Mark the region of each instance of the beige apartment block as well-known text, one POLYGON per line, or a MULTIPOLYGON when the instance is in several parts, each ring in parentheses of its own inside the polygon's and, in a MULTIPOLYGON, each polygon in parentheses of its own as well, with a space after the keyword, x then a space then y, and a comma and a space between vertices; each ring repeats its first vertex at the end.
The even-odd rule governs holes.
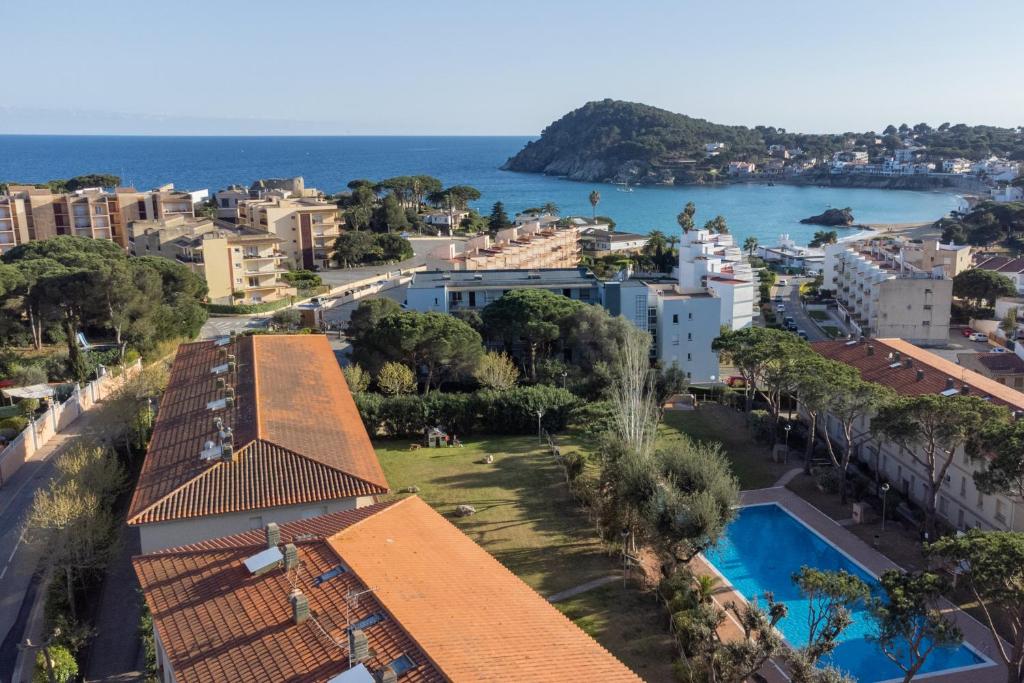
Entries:
POLYGON ((63 235, 112 240, 126 249, 129 245, 128 225, 135 220, 158 219, 174 216, 194 216, 193 194, 176 190, 170 185, 150 191, 138 191, 133 188, 116 188, 112 193, 100 188, 88 188, 69 193, 54 193, 49 189, 26 185, 10 185, 6 195, 0 195, 0 252, 30 241, 43 240, 63 235))
POLYGON ((835 291, 839 313, 857 334, 862 336, 900 338, 920 344, 946 343, 948 339, 952 292, 952 279, 945 274, 944 264, 926 269, 914 266, 905 259, 896 244, 885 240, 871 240, 859 242, 840 243, 826 248, 824 267, 824 288, 835 291))
POLYGON ((151 255, 170 259, 187 266, 207 281, 209 302, 216 304, 250 304, 268 302, 297 294, 296 290, 280 278, 287 271, 283 264, 287 257, 280 249, 281 239, 272 234, 208 219, 199 219, 180 215, 158 220, 134 222, 131 227, 130 252, 136 256, 151 255))
POLYGON ((464 271, 478 270, 575 268, 579 263, 581 249, 579 228, 575 227, 560 228, 553 226, 543 226, 535 220, 518 226, 498 231, 493 242, 487 234, 467 241, 465 252, 456 253, 455 244, 447 244, 432 250, 427 256, 427 270, 464 271))
POLYGON ((972 263, 972 249, 970 245, 943 244, 940 240, 932 239, 917 243, 907 242, 901 248, 901 252, 905 261, 922 270, 930 270, 941 267, 946 276, 951 278, 971 267, 972 263))
POLYGON ((281 239, 280 248, 292 266, 305 269, 326 268, 330 266, 330 258, 334 243, 340 232, 338 209, 336 205, 316 198, 298 198, 281 196, 277 193, 271 193, 268 197, 238 202, 238 223, 254 230, 268 232, 281 239))

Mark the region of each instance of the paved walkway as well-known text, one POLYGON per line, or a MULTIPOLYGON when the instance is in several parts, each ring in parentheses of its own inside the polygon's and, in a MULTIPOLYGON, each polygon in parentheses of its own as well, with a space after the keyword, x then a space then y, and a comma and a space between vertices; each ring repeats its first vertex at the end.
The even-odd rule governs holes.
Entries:
POLYGON ((619 580, 620 576, 610 575, 593 580, 551 595, 548 599, 549 603, 554 603, 562 601, 593 590, 611 582, 619 580))
POLYGON ((773 488, 780 488, 784 487, 803 472, 803 468, 794 468, 786 472, 777 480, 773 486, 773 488))
POLYGON ((38 580, 34 579, 42 553, 42 548, 25 544, 21 534, 22 526, 37 491, 47 485, 52 477, 54 457, 64 450, 79 436, 87 431, 95 419, 96 411, 91 410, 84 413, 32 455, 5 484, 0 491, 0 580, 0 681, 6 681, 13 671, 20 652, 16 646, 24 640, 26 626, 37 592, 38 580))

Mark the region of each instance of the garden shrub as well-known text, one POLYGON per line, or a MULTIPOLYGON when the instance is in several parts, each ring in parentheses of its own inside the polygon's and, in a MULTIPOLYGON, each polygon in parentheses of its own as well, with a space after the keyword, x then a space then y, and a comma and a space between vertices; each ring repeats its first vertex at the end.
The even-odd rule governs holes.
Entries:
POLYGON ((496 433, 515 434, 526 434, 535 432, 537 428, 537 410, 543 410, 542 425, 547 431, 560 431, 566 427, 571 412, 578 402, 577 397, 567 390, 543 385, 518 387, 509 391, 499 392, 487 390, 478 392, 482 424, 487 425, 489 431, 496 433))
POLYGON ((818 485, 825 493, 831 494, 835 494, 839 493, 841 481, 838 472, 831 466, 820 471, 815 478, 818 485))
MULTIPOLYGON (((79 672, 78 664, 73 655, 68 649, 60 645, 52 645, 48 647, 54 680, 58 683, 67 683, 75 679, 79 672)), ((36 668, 33 678, 33 683, 49 683, 50 679, 48 674, 43 652, 39 650, 36 654, 36 668)))
POLYGON ((423 399, 428 425, 439 425, 450 433, 457 435, 469 435, 475 431, 477 424, 477 408, 478 402, 473 394, 432 392, 423 399))
POLYGON ((357 409, 363 422, 364 426, 371 437, 375 436, 379 433, 381 426, 381 408, 384 397, 378 394, 366 392, 360 392, 353 395, 357 409))
POLYGON ((391 437, 413 437, 422 435, 428 423, 426 409, 422 397, 415 395, 398 395, 383 399, 380 409, 380 416, 385 432, 391 437))
POLYGON ((748 418, 748 421, 754 438, 761 443, 769 443, 773 440, 774 430, 773 418, 770 413, 764 410, 752 410, 748 418))
POLYGON ((29 420, 24 416, 18 415, 0 419, 0 432, 10 430, 16 435, 24 430, 29 425, 29 420))

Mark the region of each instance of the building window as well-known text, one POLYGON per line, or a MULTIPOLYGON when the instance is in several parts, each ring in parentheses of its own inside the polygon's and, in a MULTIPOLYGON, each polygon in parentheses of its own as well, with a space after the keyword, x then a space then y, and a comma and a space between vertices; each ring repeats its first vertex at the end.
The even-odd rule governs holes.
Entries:
POLYGON ((961 475, 960 488, 960 497, 966 497, 966 477, 961 475))
POLYGON ((928 320, 922 322, 922 326, 930 326, 930 321, 926 321, 928 320))
POLYGON ((679 318, 678 314, 673 314, 672 319, 672 323, 674 324, 678 324, 679 322, 679 318))
POLYGON ((982 510, 984 509, 984 494, 979 491, 977 497, 977 501, 976 505, 977 509, 982 510))
POLYGON ((688 341, 692 341, 692 333, 687 332, 687 339, 688 341))
POLYGON ((691 361, 692 359, 692 355, 689 353, 687 353, 687 361, 691 361))
POLYGON ((996 502, 995 517, 998 521, 1002 522, 1006 522, 1005 511, 1005 502, 997 497, 996 502))
POLYGON ((688 319, 691 320, 693 319, 693 314, 694 313, 690 312, 688 314, 688 319))

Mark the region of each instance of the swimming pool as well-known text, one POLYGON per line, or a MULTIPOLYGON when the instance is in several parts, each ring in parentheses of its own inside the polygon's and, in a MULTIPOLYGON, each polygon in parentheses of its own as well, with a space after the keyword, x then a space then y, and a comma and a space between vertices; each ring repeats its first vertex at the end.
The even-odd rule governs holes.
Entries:
MULTIPOLYGON (((859 577, 876 593, 882 590, 875 577, 776 503, 743 506, 716 547, 705 553, 705 557, 726 580, 748 600, 762 596, 771 591, 777 601, 787 604, 788 616, 779 622, 778 628, 789 643, 797 647, 807 644, 809 605, 791 578, 802 566, 833 571, 844 570, 859 577)), ((853 612, 853 623, 844 631, 834 652, 822 661, 845 671, 860 681, 873 682, 903 678, 903 673, 869 638, 875 626, 863 606, 853 612)), ((992 663, 966 645, 938 649, 931 654, 919 675, 986 666, 992 663)))

